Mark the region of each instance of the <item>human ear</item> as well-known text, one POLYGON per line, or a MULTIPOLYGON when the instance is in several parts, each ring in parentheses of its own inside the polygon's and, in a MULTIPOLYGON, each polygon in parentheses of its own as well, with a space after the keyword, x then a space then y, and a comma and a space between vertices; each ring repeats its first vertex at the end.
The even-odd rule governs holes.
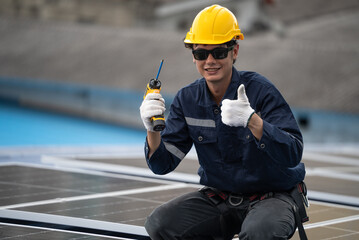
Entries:
POLYGON ((239 50, 239 46, 240 45, 236 44, 233 50, 233 58, 236 59, 238 55, 239 50))

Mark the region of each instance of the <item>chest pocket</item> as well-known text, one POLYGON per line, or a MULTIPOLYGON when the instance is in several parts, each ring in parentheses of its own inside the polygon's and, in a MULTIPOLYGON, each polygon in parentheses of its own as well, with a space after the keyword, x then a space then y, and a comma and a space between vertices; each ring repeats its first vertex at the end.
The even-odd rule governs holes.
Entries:
POLYGON ((240 163, 248 158, 251 146, 254 144, 254 137, 251 132, 248 128, 238 128, 230 127, 222 124, 220 131, 219 129, 218 146, 223 157, 223 161, 229 163, 240 163))
POLYGON ((254 141, 254 137, 249 128, 237 127, 230 127, 226 125, 222 124, 220 127, 219 132, 219 136, 221 136, 221 140, 222 139, 226 141, 232 141, 232 142, 244 144, 254 141))
POLYGON ((185 117, 186 122, 188 126, 190 135, 195 144, 201 144, 212 143, 216 142, 217 139, 216 134, 216 125, 214 120, 210 119, 200 119, 188 117, 185 117))
POLYGON ((220 167, 222 163, 222 159, 221 152, 218 145, 218 138, 216 128, 200 127, 189 126, 190 134, 196 148, 197 153, 199 162, 202 168, 206 172, 217 171, 219 166, 220 167))
POLYGON ((189 127, 190 131, 190 135, 192 139, 195 144, 207 144, 216 143, 217 141, 217 135, 216 130, 215 128, 197 127, 191 126, 189 127))

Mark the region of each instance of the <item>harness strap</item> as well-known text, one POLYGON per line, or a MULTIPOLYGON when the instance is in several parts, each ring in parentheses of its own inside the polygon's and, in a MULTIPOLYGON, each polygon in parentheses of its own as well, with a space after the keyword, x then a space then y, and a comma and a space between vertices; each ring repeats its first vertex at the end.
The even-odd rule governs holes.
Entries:
POLYGON ((277 198, 282 200, 282 201, 286 202, 291 205, 294 213, 296 225, 297 225, 300 238, 300 240, 308 240, 307 236, 304 229, 302 219, 299 212, 299 207, 298 209, 297 203, 293 203, 287 200, 289 199, 280 196, 280 195, 275 197, 277 197, 277 198))
POLYGON ((307 208, 309 205, 307 197, 307 193, 306 186, 304 182, 300 182, 302 183, 297 184, 297 188, 292 191, 291 194, 291 195, 293 198, 298 207, 299 214, 301 217, 301 222, 304 222, 302 223, 309 221, 309 217, 307 215, 306 210, 304 206, 304 204, 307 208))
POLYGON ((309 217, 307 215, 306 210, 304 204, 307 206, 309 205, 308 202, 306 195, 307 195, 306 186, 304 182, 300 182, 302 183, 297 184, 296 188, 294 188, 290 194, 294 200, 295 204, 293 207, 295 211, 296 222, 297 224, 298 230, 300 237, 301 240, 307 240, 307 238, 303 225, 303 223, 309 221, 309 217))
POLYGON ((293 205, 293 209, 295 213, 295 217, 297 225, 300 238, 300 240, 308 240, 307 236, 302 223, 302 219, 300 217, 299 210, 298 212, 298 207, 295 205, 293 205))
POLYGON ((297 184, 295 188, 292 189, 289 193, 289 194, 294 201, 294 204, 287 199, 279 195, 276 197, 286 202, 292 206, 294 212, 296 225, 297 225, 299 234, 301 240, 308 240, 307 236, 304 229, 303 224, 304 222, 309 221, 309 217, 307 215, 306 210, 304 205, 308 206, 309 205, 307 199, 306 194, 307 196, 306 186, 304 182, 300 182, 302 183, 297 184))
POLYGON ((227 204, 226 206, 225 202, 228 197, 229 196, 225 193, 212 188, 206 187, 203 188, 199 191, 203 193, 204 193, 213 204, 215 204, 222 214, 226 212, 228 209, 227 204))
MULTIPOLYGON (((202 192, 218 209, 221 213, 220 218, 220 224, 222 235, 223 236, 217 240, 232 239, 232 235, 230 235, 230 230, 228 226, 228 222, 232 222, 233 220, 229 212, 229 207, 227 203, 233 207, 237 207, 241 205, 245 197, 241 195, 233 194, 226 192, 221 191, 217 189, 208 187, 204 187, 198 191, 202 192)), ((273 193, 266 193, 268 194, 258 195, 256 194, 245 198, 249 199, 249 202, 255 201, 256 202, 273 196, 273 193)))
POLYGON ((228 212, 229 208, 226 203, 227 198, 228 200, 229 195, 216 189, 207 187, 203 188, 199 191, 206 195, 211 202, 218 208, 221 213, 220 218, 220 224, 222 235, 223 236, 217 240, 223 239, 227 239, 229 238, 228 233, 228 228, 226 222, 226 213, 228 212))
MULTIPOLYGON (((292 206, 295 217, 295 221, 298 228, 299 235, 301 240, 308 240, 302 223, 309 220, 305 209, 304 204, 308 204, 304 201, 306 198, 306 187, 304 182, 300 182, 289 194, 292 198, 294 200, 294 204, 287 199, 277 194, 276 197, 286 202, 292 206)), ((218 208, 221 213, 220 220, 221 229, 224 239, 227 239, 226 232, 227 234, 226 214, 224 213, 228 212, 229 208, 226 203, 227 199, 231 200, 232 195, 229 193, 223 192, 213 188, 205 187, 199 190, 207 196, 210 201, 218 208)), ((249 201, 252 206, 258 202, 268 198, 272 198, 275 194, 274 192, 269 192, 264 194, 255 194, 248 197, 249 201)), ((233 205, 235 207, 240 205, 243 200, 243 196, 238 205, 233 205)), ((237 195, 234 195, 234 198, 241 198, 237 195)), ((231 201, 228 202, 232 204, 231 201)))

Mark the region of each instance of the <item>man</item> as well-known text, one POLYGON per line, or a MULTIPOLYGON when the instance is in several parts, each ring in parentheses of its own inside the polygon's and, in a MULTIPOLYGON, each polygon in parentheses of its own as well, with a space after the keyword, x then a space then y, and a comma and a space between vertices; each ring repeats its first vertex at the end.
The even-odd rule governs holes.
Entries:
POLYGON ((233 66, 239 51, 237 40, 244 39, 233 14, 227 9, 218 5, 213 5, 201 11, 194 20, 193 24, 184 41, 187 48, 191 48, 195 65, 202 78, 181 89, 174 98, 166 123, 166 127, 161 133, 153 131, 152 116, 163 114, 165 110, 164 101, 160 94, 148 94, 140 107, 141 117, 147 130, 147 136, 145 148, 146 159, 149 167, 155 174, 165 174, 174 170, 194 144, 200 165, 198 172, 203 189, 183 195, 160 206, 148 217, 145 226, 151 238, 155 240, 190 239, 232 239, 235 234, 239 234, 239 239, 289 239, 296 229, 295 202, 289 193, 304 179, 305 173, 304 165, 300 163, 303 149, 302 136, 290 108, 276 88, 265 77, 253 72, 237 71, 233 66))

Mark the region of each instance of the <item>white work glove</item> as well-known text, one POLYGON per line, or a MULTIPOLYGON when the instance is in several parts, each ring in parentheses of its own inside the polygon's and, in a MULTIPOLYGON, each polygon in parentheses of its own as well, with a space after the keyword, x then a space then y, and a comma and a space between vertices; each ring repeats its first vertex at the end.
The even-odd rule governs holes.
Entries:
POLYGON ((160 115, 164 114, 165 110, 165 101, 159 93, 150 93, 148 94, 147 94, 140 107, 140 112, 141 118, 146 129, 153 132, 153 124, 151 120, 152 116, 160 115))
POLYGON ((238 89, 238 98, 237 100, 233 100, 225 99, 222 101, 221 114, 223 123, 232 127, 247 127, 250 119, 254 112, 255 112, 251 107, 245 92, 245 89, 243 84, 241 84, 238 89))

